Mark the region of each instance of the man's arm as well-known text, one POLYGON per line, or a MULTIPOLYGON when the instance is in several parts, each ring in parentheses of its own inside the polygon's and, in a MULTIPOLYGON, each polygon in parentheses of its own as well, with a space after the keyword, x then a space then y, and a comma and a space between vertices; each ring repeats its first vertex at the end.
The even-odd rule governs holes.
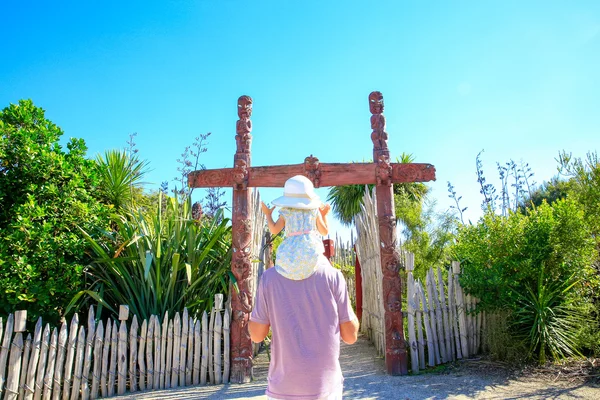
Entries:
POLYGON ((256 343, 260 343, 265 339, 268 334, 270 328, 270 324, 264 324, 260 323, 250 320, 248 323, 248 328, 252 341, 256 343))
POLYGON ((352 344, 357 341, 357 337, 359 326, 359 322, 356 317, 350 321, 344 322, 340 324, 340 334, 341 338, 344 342, 348 344, 352 344))

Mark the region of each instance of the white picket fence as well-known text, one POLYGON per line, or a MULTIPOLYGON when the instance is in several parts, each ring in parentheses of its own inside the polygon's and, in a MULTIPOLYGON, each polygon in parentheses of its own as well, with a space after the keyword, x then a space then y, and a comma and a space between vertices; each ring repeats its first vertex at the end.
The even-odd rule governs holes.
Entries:
POLYGON ((438 268, 436 273, 432 268, 427 272, 425 288, 420 280, 415 280, 412 273, 414 266, 414 255, 410 253, 404 253, 407 276, 408 323, 407 327, 412 372, 417 372, 427 366, 432 366, 475 355, 480 351, 482 343, 482 329, 485 317, 484 313, 473 313, 478 300, 469 295, 465 295, 458 281, 461 265, 457 262, 453 262, 452 267, 447 274, 447 284, 444 283, 442 271, 438 268))
POLYGON ((79 324, 78 314, 73 315, 69 330, 65 321, 60 329, 51 327, 47 323, 42 332, 42 319, 38 319, 33 336, 29 333, 24 341, 25 321, 22 311, 9 315, 5 323, 0 318, 0 338, 3 338, 0 353, 0 399, 55 400, 92 399, 146 390, 171 388, 210 383, 218 384, 229 382, 230 352, 229 332, 231 311, 223 308, 223 295, 215 295, 215 306, 208 317, 205 311, 200 320, 189 317, 187 309, 170 320, 167 312, 161 322, 158 316, 142 321, 140 330, 136 315, 132 318, 129 330, 126 323, 129 318, 127 308, 122 306, 118 321, 95 322, 93 306, 89 311, 87 329, 79 324))

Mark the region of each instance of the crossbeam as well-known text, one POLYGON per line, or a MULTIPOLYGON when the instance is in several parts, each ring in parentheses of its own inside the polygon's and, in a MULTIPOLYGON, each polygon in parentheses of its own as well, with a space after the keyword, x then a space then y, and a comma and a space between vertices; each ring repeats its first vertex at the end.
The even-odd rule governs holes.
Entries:
MULTIPOLYGON (((355 184, 377 184, 377 163, 319 163, 319 187, 339 186, 355 184)), ((307 175, 305 163, 300 164, 254 167, 248 168, 247 187, 283 187, 286 180, 295 175, 307 175)), ((433 165, 424 163, 391 163, 392 170, 391 183, 424 182, 435 180, 435 169, 433 165)), ((221 169, 203 170, 191 172, 189 178, 189 186, 196 188, 219 187, 230 187, 234 185, 234 168, 225 168, 221 169)))

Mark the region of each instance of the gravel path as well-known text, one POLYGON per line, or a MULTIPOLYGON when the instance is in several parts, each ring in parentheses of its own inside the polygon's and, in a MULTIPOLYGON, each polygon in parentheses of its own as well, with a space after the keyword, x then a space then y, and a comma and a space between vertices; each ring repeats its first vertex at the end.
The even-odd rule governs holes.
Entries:
MULTIPOLYGON (((386 375, 383 359, 376 357, 374 348, 363 338, 351 346, 343 345, 340 359, 345 378, 344 399, 388 399, 392 400, 415 399, 596 399, 600 399, 600 386, 578 382, 567 382, 528 378, 512 378, 507 374, 494 368, 493 374, 489 373, 490 369, 473 367, 477 362, 465 362, 455 368, 448 368, 440 372, 432 372, 424 374, 395 377, 386 375)), ((255 380, 250 384, 241 385, 235 384, 195 387, 176 390, 157 391, 140 393, 118 397, 119 400, 142 399, 169 400, 198 399, 265 399, 266 379, 268 360, 264 352, 257 357, 255 364, 255 380)))

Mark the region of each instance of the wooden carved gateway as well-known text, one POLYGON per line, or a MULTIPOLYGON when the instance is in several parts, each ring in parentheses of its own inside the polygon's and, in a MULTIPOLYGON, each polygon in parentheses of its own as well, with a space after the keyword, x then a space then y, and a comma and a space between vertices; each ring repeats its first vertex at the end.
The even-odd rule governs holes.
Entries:
POLYGON ((311 154, 302 164, 256 167, 251 166, 252 99, 248 96, 241 96, 238 100, 238 120, 236 124, 236 151, 232 168, 196 171, 189 174, 189 187, 221 187, 228 186, 233 188, 232 235, 233 252, 231 269, 237 281, 239 292, 232 290, 231 363, 231 381, 237 383, 250 382, 252 375, 252 346, 247 326, 253 303, 249 288, 251 266, 250 247, 253 233, 249 210, 250 198, 249 187, 282 187, 289 177, 300 174, 310 178, 315 187, 337 186, 353 184, 375 184, 381 245, 381 266, 383 274, 383 297, 385 313, 386 341, 385 355, 387 372, 392 375, 407 374, 407 358, 403 332, 401 302, 400 258, 397 250, 396 223, 392 183, 413 182, 424 182, 435 180, 435 169, 433 165, 420 163, 406 164, 391 163, 387 143, 388 137, 385 126, 383 95, 379 92, 372 92, 369 96, 369 106, 371 113, 371 139, 373 143, 373 163, 323 163, 311 154))

